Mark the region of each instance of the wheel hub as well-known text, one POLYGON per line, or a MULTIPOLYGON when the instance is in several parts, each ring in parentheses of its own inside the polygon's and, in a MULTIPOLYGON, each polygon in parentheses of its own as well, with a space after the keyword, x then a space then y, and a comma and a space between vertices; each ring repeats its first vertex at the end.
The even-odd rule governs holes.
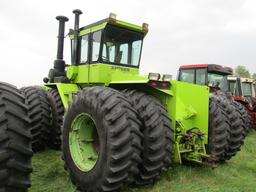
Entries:
POLYGON ((96 164, 97 163, 99 150, 98 151, 99 145, 99 141, 95 123, 93 119, 89 114, 85 113, 81 113, 73 120, 69 136, 69 145, 71 156, 74 162, 79 169, 84 172, 87 172, 93 169, 93 168, 96 164))

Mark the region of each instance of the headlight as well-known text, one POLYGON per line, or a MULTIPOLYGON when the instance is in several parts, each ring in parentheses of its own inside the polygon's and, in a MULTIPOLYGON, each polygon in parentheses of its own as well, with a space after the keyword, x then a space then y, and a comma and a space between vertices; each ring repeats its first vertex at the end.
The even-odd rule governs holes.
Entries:
POLYGON ((162 78, 163 81, 167 81, 168 82, 172 80, 172 75, 166 74, 164 74, 162 78))
POLYGON ((149 73, 148 78, 149 80, 153 80, 158 81, 160 78, 161 77, 159 73, 149 73))

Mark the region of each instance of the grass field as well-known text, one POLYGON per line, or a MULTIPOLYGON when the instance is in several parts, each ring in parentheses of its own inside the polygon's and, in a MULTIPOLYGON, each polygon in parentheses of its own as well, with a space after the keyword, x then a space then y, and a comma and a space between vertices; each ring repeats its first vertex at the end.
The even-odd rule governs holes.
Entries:
MULTIPOLYGON (((183 166, 177 165, 170 169, 162 175, 162 179, 154 185, 137 188, 129 188, 122 190, 125 192, 164 192, 168 191, 173 192, 229 192, 256 192, 256 133, 254 130, 247 138, 244 145, 238 155, 228 162, 213 169, 209 167, 195 166, 183 166)), ((33 157, 33 164, 34 170, 32 176, 32 187, 29 192, 74 192, 76 191, 70 182, 67 174, 64 170, 60 152, 48 150, 37 154, 33 157)))

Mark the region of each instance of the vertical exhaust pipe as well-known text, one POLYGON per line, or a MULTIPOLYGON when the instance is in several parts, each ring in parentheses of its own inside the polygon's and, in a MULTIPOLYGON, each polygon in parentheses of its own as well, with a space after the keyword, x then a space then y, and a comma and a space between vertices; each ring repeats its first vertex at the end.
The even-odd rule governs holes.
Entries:
POLYGON ((74 65, 78 65, 80 61, 78 52, 79 48, 79 18, 82 13, 82 11, 78 9, 74 9, 76 10, 73 10, 73 12, 75 15, 74 32, 74 39, 72 53, 72 64, 74 65))
POLYGON ((63 16, 57 16, 56 18, 59 22, 58 40, 57 49, 57 57, 55 61, 54 62, 54 66, 55 72, 57 72, 56 76, 62 76, 65 71, 65 61, 63 59, 63 55, 64 41, 65 35, 64 37, 65 29, 65 21, 66 23, 69 19, 67 17, 63 16), (61 74, 58 74, 59 73, 61 74))
POLYGON ((64 34, 65 32, 65 21, 66 23, 69 19, 67 17, 63 16, 57 16, 56 18, 59 22, 58 38, 57 51, 57 56, 55 60, 54 61, 54 65, 53 69, 50 69, 49 72, 48 77, 46 77, 42 80, 46 83, 51 83, 58 82, 67 81, 66 75, 65 72, 65 62, 63 59, 64 37, 65 38, 64 34))

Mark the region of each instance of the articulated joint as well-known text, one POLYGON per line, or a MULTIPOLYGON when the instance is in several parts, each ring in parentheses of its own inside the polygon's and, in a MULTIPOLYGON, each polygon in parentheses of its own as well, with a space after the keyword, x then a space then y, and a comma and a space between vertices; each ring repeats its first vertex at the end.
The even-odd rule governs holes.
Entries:
POLYGON ((182 163, 182 161, 189 161, 197 163, 203 163, 204 161, 208 156, 206 152, 205 145, 205 141, 204 143, 205 138, 205 134, 202 132, 197 128, 192 128, 184 134, 181 134, 177 136, 176 141, 176 147, 178 152, 179 160, 180 158, 180 163, 182 163))

